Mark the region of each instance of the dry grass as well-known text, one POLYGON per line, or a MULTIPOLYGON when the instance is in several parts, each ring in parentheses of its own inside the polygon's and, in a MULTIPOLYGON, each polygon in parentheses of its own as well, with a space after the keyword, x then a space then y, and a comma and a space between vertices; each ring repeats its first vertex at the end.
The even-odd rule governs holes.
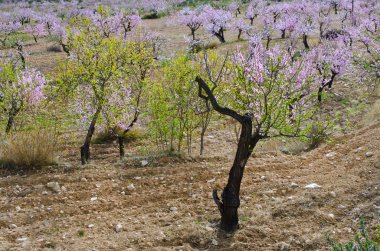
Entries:
POLYGON ((10 168, 21 168, 21 169, 33 167, 40 167, 49 165, 54 164, 55 137, 53 133, 43 130, 36 131, 20 132, 14 134, 9 136, 4 142, 1 148, 0 153, 0 165, 10 168))

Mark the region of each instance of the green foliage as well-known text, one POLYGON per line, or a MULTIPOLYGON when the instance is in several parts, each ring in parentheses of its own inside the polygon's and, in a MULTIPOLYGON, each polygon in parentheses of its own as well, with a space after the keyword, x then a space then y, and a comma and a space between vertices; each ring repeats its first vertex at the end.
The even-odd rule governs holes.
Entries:
POLYGON ((172 151, 176 150, 180 152, 184 140, 187 139, 188 152, 191 153, 191 144, 194 132, 200 126, 199 114, 202 104, 198 97, 197 91, 197 87, 194 82, 197 71, 197 66, 191 59, 184 55, 180 55, 172 60, 164 63, 157 75, 158 79, 156 83, 152 86, 148 103, 149 129, 151 137, 155 140, 156 144, 161 146, 163 150, 167 150, 172 151))
POLYGON ((337 243, 334 241, 327 235, 326 236, 327 241, 330 246, 332 251, 379 251, 380 249, 379 245, 372 240, 370 238, 366 229, 365 224, 363 219, 360 220, 360 225, 359 232, 355 237, 354 239, 349 242, 345 244, 337 243))

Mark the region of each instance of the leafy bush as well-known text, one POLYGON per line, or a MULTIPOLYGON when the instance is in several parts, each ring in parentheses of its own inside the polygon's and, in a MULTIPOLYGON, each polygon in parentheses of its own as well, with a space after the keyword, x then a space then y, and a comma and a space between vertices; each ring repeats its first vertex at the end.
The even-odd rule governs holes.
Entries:
POLYGON ((4 167, 11 168, 22 168, 39 167, 54 164, 54 147, 56 142, 54 133, 43 130, 37 130, 31 131, 19 132, 8 136, 0 150, 0 165, 4 167))
POLYGON ((375 241, 371 240, 366 229, 365 225, 364 220, 360 220, 360 226, 359 233, 355 236, 354 240, 352 240, 348 243, 345 244, 337 243, 331 239, 327 234, 326 238, 328 243, 332 249, 334 251, 378 251, 380 250, 379 246, 375 241))
MULTIPOLYGON (((94 139, 92 143, 97 144, 106 144, 113 143, 116 139, 117 141, 117 136, 110 130, 105 130, 103 131, 98 133, 94 139)), ((124 134, 124 143, 129 143, 134 142, 141 139, 145 136, 145 132, 143 130, 137 129, 133 129, 124 134)))

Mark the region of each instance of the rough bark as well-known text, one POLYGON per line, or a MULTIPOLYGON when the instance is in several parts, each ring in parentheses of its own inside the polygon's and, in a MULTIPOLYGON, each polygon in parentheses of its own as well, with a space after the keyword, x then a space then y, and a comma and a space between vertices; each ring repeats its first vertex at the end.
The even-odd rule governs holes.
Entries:
POLYGON ((307 41, 308 37, 306 34, 303 34, 303 42, 305 49, 309 50, 310 48, 309 44, 308 43, 308 39, 307 41))
POLYGON ((90 158, 90 145, 92 137, 95 131, 95 126, 101 110, 101 107, 98 107, 93 117, 88 130, 84 143, 81 147, 80 149, 81 155, 81 161, 82 165, 83 165, 87 164, 90 158))

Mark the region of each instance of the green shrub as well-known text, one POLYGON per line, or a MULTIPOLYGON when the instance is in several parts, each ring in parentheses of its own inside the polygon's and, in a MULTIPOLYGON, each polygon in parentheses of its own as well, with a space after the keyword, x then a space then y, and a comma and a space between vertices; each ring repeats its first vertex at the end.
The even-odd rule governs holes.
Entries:
POLYGON ((332 251, 380 251, 380 249, 378 245, 375 241, 371 240, 367 232, 365 225, 364 220, 360 220, 360 226, 359 233, 355 236, 354 240, 352 240, 349 242, 345 244, 337 243, 334 241, 327 235, 326 236, 327 241, 330 246, 332 251))

